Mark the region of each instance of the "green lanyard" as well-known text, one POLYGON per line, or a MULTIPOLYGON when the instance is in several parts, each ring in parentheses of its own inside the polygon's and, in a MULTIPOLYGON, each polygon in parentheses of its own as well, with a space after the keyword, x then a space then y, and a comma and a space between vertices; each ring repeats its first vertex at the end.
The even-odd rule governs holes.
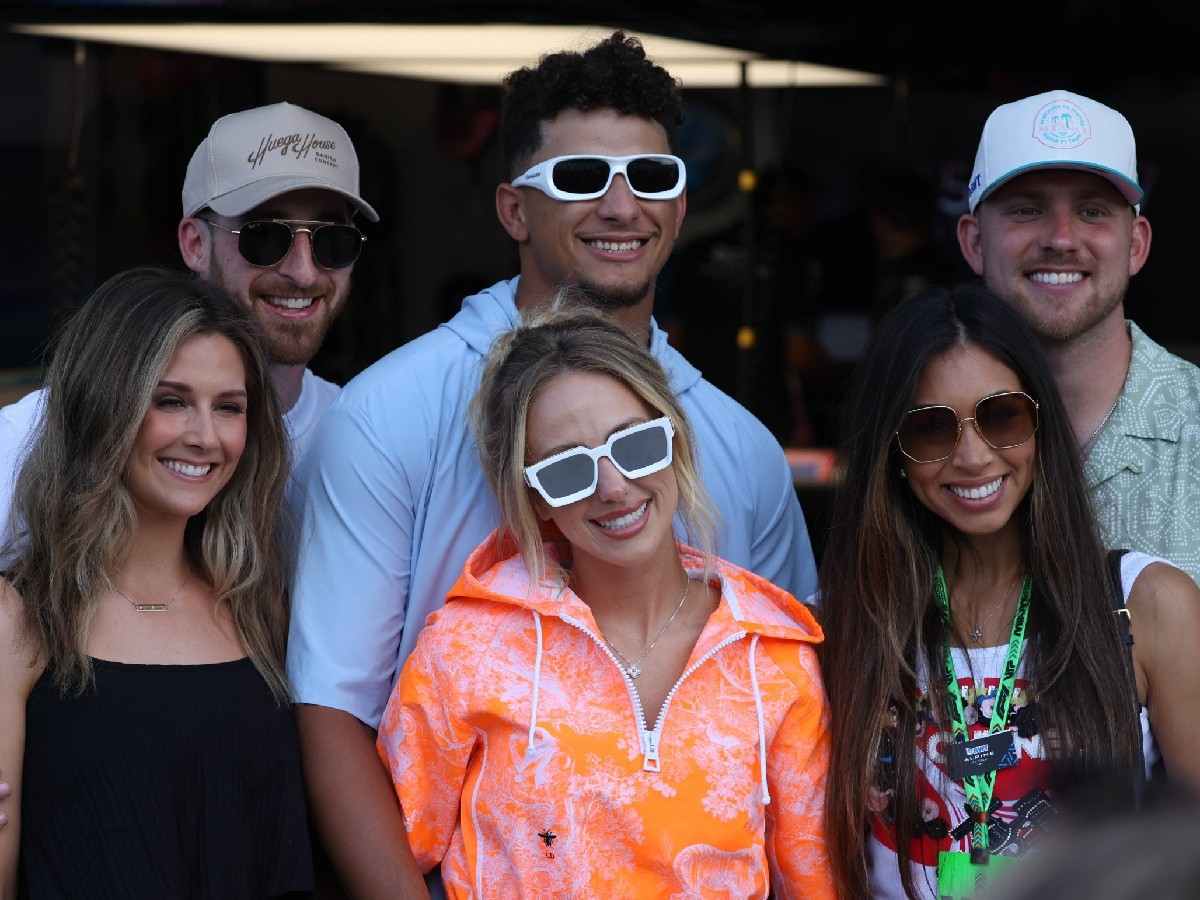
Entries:
MULTIPOLYGON (((998 734, 1005 729, 1009 713, 1021 651, 1027 624, 1031 593, 1031 579, 1025 576, 1013 621, 1003 673, 989 724, 989 734, 998 734)), ((973 815, 972 841, 973 859, 979 850, 985 853, 988 847, 988 825, 996 774, 994 769, 985 775, 968 775, 963 777, 963 788, 973 815)), ((969 739, 961 694, 956 677, 950 645, 948 640, 945 647, 945 672, 950 700, 948 712, 954 740, 964 742, 969 739)), ((948 591, 941 566, 935 572, 934 592, 948 633, 951 627, 951 612, 948 591)))

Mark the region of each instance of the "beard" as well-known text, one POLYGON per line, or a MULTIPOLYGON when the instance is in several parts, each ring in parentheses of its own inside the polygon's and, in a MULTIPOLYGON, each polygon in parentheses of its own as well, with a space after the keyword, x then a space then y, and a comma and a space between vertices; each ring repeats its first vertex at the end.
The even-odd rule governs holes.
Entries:
MULTIPOLYGON (((301 321, 290 321, 259 310, 258 304, 251 296, 240 294, 222 267, 218 256, 214 253, 210 256, 209 280, 227 293, 257 324, 264 349, 271 364, 283 366, 306 366, 319 350, 329 329, 344 303, 339 303, 338 308, 319 310, 317 315, 310 319, 301 321)), ((316 302, 327 304, 327 299, 316 302)))
POLYGON ((604 286, 581 279, 572 284, 565 285, 564 289, 572 298, 574 303, 608 313, 636 306, 646 298, 652 287, 651 282, 630 286, 604 286))
POLYGON ((278 365, 307 365, 320 348, 332 321, 326 317, 305 322, 283 322, 277 321, 265 322, 256 316, 264 340, 265 348, 271 363, 278 365))

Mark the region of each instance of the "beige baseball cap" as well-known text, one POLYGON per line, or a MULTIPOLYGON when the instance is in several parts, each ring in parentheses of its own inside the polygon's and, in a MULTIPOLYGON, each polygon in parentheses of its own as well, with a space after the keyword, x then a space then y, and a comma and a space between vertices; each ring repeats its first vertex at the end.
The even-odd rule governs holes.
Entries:
POLYGON ((216 121, 194 153, 187 168, 182 193, 183 215, 189 217, 207 206, 223 216, 239 216, 270 199, 293 190, 312 188, 332 191, 345 197, 372 222, 379 222, 379 215, 359 194, 359 167, 356 152, 346 131, 335 121, 297 105, 282 102, 225 115, 216 121))

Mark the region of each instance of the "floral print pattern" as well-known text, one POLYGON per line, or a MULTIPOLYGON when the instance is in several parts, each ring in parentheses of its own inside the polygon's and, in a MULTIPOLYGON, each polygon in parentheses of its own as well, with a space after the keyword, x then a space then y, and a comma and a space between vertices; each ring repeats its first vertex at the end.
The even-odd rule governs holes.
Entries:
MULTIPOLYGON (((823 636, 811 613, 787 593, 728 563, 717 562, 723 597, 698 640, 682 678, 661 719, 658 772, 644 770, 640 721, 624 675, 598 641, 599 631, 586 604, 560 585, 531 585, 511 543, 494 534, 474 552, 443 609, 431 615, 385 711, 377 743, 403 806, 413 852, 424 871, 440 864, 449 897, 767 897, 834 897, 821 817, 828 756, 827 710, 813 647, 823 636), (766 782, 771 802, 764 804, 755 680, 766 739, 766 782), (538 643, 535 615, 541 626, 542 654, 533 703, 538 643)), ((704 560, 692 550, 680 547, 689 572, 702 573, 704 560)))

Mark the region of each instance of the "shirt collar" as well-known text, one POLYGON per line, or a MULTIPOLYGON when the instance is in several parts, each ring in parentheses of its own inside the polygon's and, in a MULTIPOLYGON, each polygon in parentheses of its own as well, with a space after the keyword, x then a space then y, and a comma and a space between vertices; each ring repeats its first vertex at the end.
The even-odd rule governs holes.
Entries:
POLYGON ((1152 340, 1133 321, 1127 321, 1132 343, 1129 371, 1111 421, 1098 438, 1097 443, 1104 439, 1106 432, 1121 434, 1136 438, 1155 439, 1178 442, 1184 423, 1183 414, 1174 397, 1175 391, 1162 390, 1162 376, 1175 368, 1175 361, 1169 352, 1152 340))

